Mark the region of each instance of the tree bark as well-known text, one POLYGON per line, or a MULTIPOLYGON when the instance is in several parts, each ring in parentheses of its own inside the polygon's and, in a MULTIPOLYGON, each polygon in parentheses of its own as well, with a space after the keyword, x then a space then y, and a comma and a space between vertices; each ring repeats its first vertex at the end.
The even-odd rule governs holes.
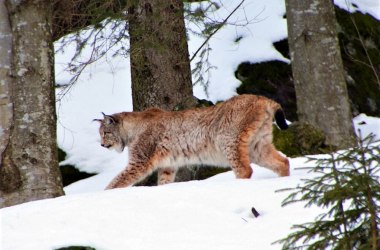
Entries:
POLYGON ((159 107, 168 110, 176 110, 195 106, 196 102, 192 90, 191 74, 183 12, 183 5, 182 1, 172 0, 152 0, 154 1, 141 0, 135 5, 129 7, 128 14, 130 41, 131 74, 132 80, 132 91, 133 107, 135 111, 140 111, 150 107, 159 107))
MULTIPOLYGON (((183 12, 183 2, 175 0, 141 0, 128 8, 128 16, 130 40, 130 50, 133 106, 134 111, 141 111, 151 107, 158 107, 167 110, 178 110, 193 107, 197 104, 196 100, 193 95, 190 64, 187 43, 186 33, 183 12)), ((197 169, 183 168, 176 174, 176 181, 183 181, 192 179, 193 173, 197 169)), ((152 179, 147 178, 140 184, 145 185, 151 185, 156 183, 152 179)))
POLYGON ((289 45, 291 54, 293 75, 297 102, 297 109, 299 120, 303 122, 307 122, 321 129, 326 135, 326 144, 342 147, 346 147, 352 144, 354 136, 352 121, 352 117, 344 74, 344 70, 340 53, 336 28, 337 26, 332 0, 286 0, 289 45))
MULTIPOLYGON (((63 195, 62 183, 58 165, 56 135, 56 124, 54 78, 54 55, 51 26, 52 20, 52 5, 50 1, 20 1, 6 0, 1 2, 1 19, 7 26, 6 32, 8 39, 6 44, 8 51, 6 64, 2 65, 2 73, 8 76, 2 84, 1 95, 7 95, 5 104, 0 107, 5 110, 6 120, 1 123, 6 125, 7 133, 1 134, 1 140, 6 142, 6 149, 1 154, 0 177, 0 207, 4 207, 35 200, 54 197, 63 195), (4 10, 4 1, 7 8, 4 10), (9 19, 8 24, 4 19, 9 19)), ((4 48, 4 44, 0 42, 0 47, 4 48)))
MULTIPOLYGON (((11 52, 12 50, 12 34, 5 2, 2 0, 0 2, 0 80, 0 146, 0 190, 5 190, 15 189, 22 184, 18 168, 14 166, 5 152, 9 149, 10 139, 10 133, 12 125, 13 115, 13 105, 10 97, 11 93, 12 79, 10 75, 10 71, 12 56, 11 52)), ((2 203, 1 196, 0 197, 0 204, 2 203)))

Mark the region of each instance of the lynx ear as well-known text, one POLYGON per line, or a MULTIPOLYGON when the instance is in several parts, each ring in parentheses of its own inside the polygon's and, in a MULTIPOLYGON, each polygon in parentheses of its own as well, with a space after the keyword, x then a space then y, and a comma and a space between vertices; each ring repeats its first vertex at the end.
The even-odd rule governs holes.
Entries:
POLYGON ((93 119, 92 121, 102 122, 104 120, 100 119, 93 119))
POLYGON ((116 118, 110 115, 107 115, 102 112, 102 113, 104 117, 104 123, 107 125, 114 124, 118 121, 115 119, 116 118))

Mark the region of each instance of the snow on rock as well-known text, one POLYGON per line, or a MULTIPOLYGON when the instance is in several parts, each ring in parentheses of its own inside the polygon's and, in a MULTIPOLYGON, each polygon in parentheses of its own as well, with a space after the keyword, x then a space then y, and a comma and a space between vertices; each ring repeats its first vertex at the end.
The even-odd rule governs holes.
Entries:
MULTIPOLYGON (((209 96, 204 93, 203 86, 196 85, 194 89, 194 94, 201 99, 208 99, 214 102, 227 99, 236 94, 236 88, 242 83, 234 77, 234 72, 240 63, 245 61, 254 62, 277 60, 289 62, 289 59, 285 58, 273 47, 273 43, 286 38, 287 36, 286 19, 284 19, 285 9, 284 1, 280 0, 263 1, 255 0, 251 0, 244 3, 242 8, 238 11, 229 19, 228 24, 216 33, 209 41, 211 49, 209 53, 209 61, 213 67, 205 75, 210 77, 209 96), (237 42, 237 38, 242 38, 237 42), (247 23, 248 20, 248 25, 241 25, 247 23)), ((213 19, 223 21, 229 14, 241 1, 233 0, 227 1, 220 1, 221 8, 212 15, 213 19)), ((192 56, 205 39, 194 36, 190 36, 189 41, 189 48, 190 56, 192 56)), ((199 59, 197 56, 192 62, 192 69, 199 59)), ((187 26, 194 30, 200 29, 188 23, 187 26)))
POLYGON ((364 14, 369 14, 375 18, 379 20, 380 20, 380 1, 376 0, 334 0, 335 5, 339 6, 341 8, 346 10, 350 12, 356 12, 358 11, 364 14))
POLYGON ((356 134, 359 136, 361 135, 363 139, 372 133, 375 136, 373 140, 378 141, 380 140, 380 126, 379 119, 378 117, 374 117, 368 116, 365 114, 361 114, 356 117, 353 120, 354 125, 356 134))

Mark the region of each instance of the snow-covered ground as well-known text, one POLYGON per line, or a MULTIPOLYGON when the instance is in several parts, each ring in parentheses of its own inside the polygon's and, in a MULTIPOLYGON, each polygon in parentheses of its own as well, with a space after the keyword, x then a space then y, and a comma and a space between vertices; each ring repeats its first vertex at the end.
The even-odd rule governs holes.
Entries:
MULTIPOLYGON (((290 159, 291 176, 279 178, 271 172, 258 166, 253 166, 254 174, 251 179, 243 180, 236 179, 231 171, 213 177, 203 181, 193 181, 154 187, 134 187, 104 191, 96 191, 79 194, 73 194, 57 198, 32 202, 0 210, 1 225, 0 250, 49 250, 72 245, 92 246, 98 250, 142 249, 177 250, 185 249, 198 250, 208 249, 224 250, 280 249, 280 245, 271 243, 288 235, 291 225, 313 220, 321 211, 318 207, 305 208, 301 202, 281 208, 281 201, 287 196, 287 192, 275 192, 280 189, 294 187, 304 178, 312 178, 312 174, 296 168, 312 166, 312 162, 306 163, 305 157, 290 159), (252 206, 261 214, 256 218, 251 211, 252 206)), ((367 135, 373 129, 377 130, 377 138, 380 139, 380 119, 362 115, 354 119, 354 123, 367 135), (364 121, 366 124, 358 125, 364 121)))
MULTIPOLYGON (((292 170, 292 177, 278 178, 257 168, 254 180, 236 180, 230 171, 204 181, 194 181, 183 183, 177 183, 156 187, 134 187, 123 189, 66 196, 59 198, 34 202, 1 210, 2 225, 1 240, 2 250, 32 249, 45 250, 71 245, 88 245, 100 250, 139 249, 160 249, 164 250, 193 249, 229 249, 233 250, 272 249, 279 249, 279 246, 271 246, 271 242, 285 236, 293 223, 300 223, 314 218, 316 211, 312 209, 303 209, 302 204, 281 208, 281 200, 285 197, 285 193, 274 193, 278 189, 294 186, 306 173, 292 170), (254 206, 261 215, 256 219, 250 211, 254 206)), ((303 159, 292 159, 292 166, 302 164, 303 159)))
MULTIPOLYGON (((119 154, 100 147, 97 123, 91 122, 95 118, 101 118, 100 112, 111 113, 132 110, 129 65, 128 59, 118 57, 105 59, 86 70, 72 90, 57 104, 59 121, 58 130, 58 143, 69 155, 64 163, 74 164, 82 170, 100 174, 73 184, 65 188, 66 196, 54 199, 32 202, 0 210, 0 250, 48 250, 70 245, 88 245, 100 250, 139 249, 277 249, 281 247, 270 243, 287 235, 292 224, 313 220, 320 210, 316 208, 305 209, 302 204, 295 204, 282 208, 281 202, 287 194, 274 192, 279 189, 296 186, 302 179, 312 177, 308 173, 297 168, 312 164, 301 158, 290 159, 291 176, 279 178, 271 172, 258 166, 253 166, 254 174, 250 180, 236 180, 231 172, 224 173, 203 181, 194 181, 155 187, 132 187, 118 190, 102 191, 108 183, 126 164, 128 159, 127 153, 119 154), (261 214, 255 218, 251 211, 252 206, 261 214)), ((254 62, 273 59, 288 61, 272 47, 272 43, 286 37, 285 7, 283 0, 246 0, 243 11, 237 13, 230 20, 235 22, 243 19, 256 20, 246 27, 230 26, 222 29, 211 41, 210 62, 217 67, 210 72, 209 99, 213 101, 226 99, 234 95, 239 82, 233 75, 235 67, 242 61, 254 62), (241 36, 239 44, 233 41, 241 36)), ((352 11, 361 11, 380 19, 380 4, 377 0, 355 1, 340 0, 335 3, 352 11)), ((365 133, 374 132, 380 141, 380 119, 362 114, 354 119, 355 127, 365 133)), ((57 82, 65 82, 70 77, 62 70, 69 59, 70 48, 63 54, 58 54, 56 60, 57 82)), ((223 1, 223 8, 215 14, 223 19, 228 11, 233 9, 240 1, 223 1)), ((190 37, 189 49, 191 56, 202 41, 199 37, 190 37)), ((196 86, 193 91, 198 98, 206 98, 202 87, 196 86)))

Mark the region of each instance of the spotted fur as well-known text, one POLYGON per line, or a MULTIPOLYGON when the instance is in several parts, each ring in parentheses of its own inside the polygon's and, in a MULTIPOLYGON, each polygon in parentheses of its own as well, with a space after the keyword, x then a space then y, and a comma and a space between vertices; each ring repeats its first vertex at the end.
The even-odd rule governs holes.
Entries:
POLYGON ((124 112, 111 115, 106 115, 100 120, 100 127, 101 145, 106 148, 115 149, 120 152, 127 146, 129 151, 129 162, 127 167, 111 181, 107 189, 126 187, 134 184, 148 175, 156 169, 159 169, 158 185, 173 182, 177 168, 189 165, 199 164, 231 167, 237 178, 250 178, 252 173, 251 162, 272 170, 280 176, 289 176, 289 161, 277 151, 272 143, 272 124, 274 116, 282 129, 287 127, 282 110, 279 104, 264 97, 252 95, 240 95, 222 103, 211 107, 170 112, 155 108, 140 112, 124 112))

